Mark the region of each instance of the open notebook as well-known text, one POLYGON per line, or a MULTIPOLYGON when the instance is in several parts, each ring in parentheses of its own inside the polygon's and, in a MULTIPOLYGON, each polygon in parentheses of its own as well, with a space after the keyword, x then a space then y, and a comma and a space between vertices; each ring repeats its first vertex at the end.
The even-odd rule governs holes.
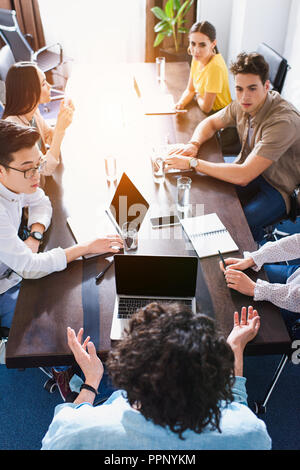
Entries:
POLYGON ((202 258, 218 254, 218 249, 222 253, 226 253, 238 250, 238 247, 216 213, 215 213, 194 217, 189 217, 181 220, 182 225, 186 233, 189 237, 198 256, 202 258))

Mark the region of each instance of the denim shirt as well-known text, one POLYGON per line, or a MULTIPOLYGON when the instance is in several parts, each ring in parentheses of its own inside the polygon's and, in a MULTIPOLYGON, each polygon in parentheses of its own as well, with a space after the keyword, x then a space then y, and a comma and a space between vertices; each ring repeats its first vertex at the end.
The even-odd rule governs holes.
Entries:
POLYGON ((233 388, 234 401, 228 405, 220 403, 222 409, 220 427, 222 432, 220 433, 216 430, 205 429, 202 433, 198 434, 193 431, 188 430, 183 433, 183 440, 176 434, 169 429, 155 424, 150 420, 146 420, 141 413, 130 406, 123 391, 114 392, 111 396, 103 405, 95 407, 87 403, 77 405, 73 403, 64 403, 56 407, 53 420, 42 442, 42 450, 60 449, 127 450, 163 450, 238 449, 258 449, 267 450, 271 448, 271 440, 267 432, 265 423, 256 416, 247 406, 247 396, 244 377, 236 377, 235 384, 233 388))

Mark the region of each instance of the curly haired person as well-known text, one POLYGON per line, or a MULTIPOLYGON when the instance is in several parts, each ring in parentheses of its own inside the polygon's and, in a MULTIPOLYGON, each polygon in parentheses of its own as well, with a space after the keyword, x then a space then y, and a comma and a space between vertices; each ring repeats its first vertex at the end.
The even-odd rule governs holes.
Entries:
POLYGON ((103 366, 89 337, 82 343, 83 329, 76 335, 75 331, 68 327, 68 343, 85 377, 84 385, 73 403, 65 403, 56 407, 53 420, 43 440, 42 449, 128 449, 132 450, 173 449, 270 449, 271 441, 264 423, 254 415, 247 405, 247 396, 243 374, 243 349, 256 336, 260 323, 260 317, 252 307, 242 308, 241 317, 235 311, 234 326, 227 340, 217 331, 214 320, 202 314, 196 314, 180 304, 162 304, 152 303, 134 314, 125 336, 110 352, 107 363, 108 372, 113 384, 117 389, 102 406, 92 407, 103 373, 103 366))

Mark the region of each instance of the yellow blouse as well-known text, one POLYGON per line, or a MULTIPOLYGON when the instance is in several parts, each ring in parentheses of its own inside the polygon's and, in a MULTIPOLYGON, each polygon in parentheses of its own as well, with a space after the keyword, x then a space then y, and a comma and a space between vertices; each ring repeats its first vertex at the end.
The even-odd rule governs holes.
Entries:
POLYGON ((206 92, 211 93, 216 93, 215 101, 212 110, 217 111, 227 106, 232 101, 230 92, 227 66, 221 54, 217 53, 203 69, 200 62, 193 59, 191 65, 191 75, 193 79, 193 84, 196 92, 203 98, 206 92))

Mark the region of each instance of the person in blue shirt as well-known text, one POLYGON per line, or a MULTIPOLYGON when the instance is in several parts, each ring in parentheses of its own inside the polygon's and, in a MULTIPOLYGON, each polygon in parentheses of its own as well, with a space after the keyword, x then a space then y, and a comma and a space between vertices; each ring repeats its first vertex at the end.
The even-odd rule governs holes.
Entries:
POLYGON ((84 375, 85 381, 78 396, 73 403, 64 403, 56 407, 53 420, 42 442, 42 450, 59 449, 159 450, 214 449, 271 449, 271 441, 264 423, 247 407, 247 396, 243 374, 243 351, 247 343, 255 337, 260 325, 260 318, 254 307, 243 307, 240 316, 238 312, 234 312, 234 326, 227 340, 218 332, 214 321, 205 315, 193 312, 180 304, 162 304, 152 303, 135 313, 124 338, 110 351, 106 365, 113 384, 117 389, 102 406, 92 406, 103 374, 103 366, 89 337, 82 343, 83 329, 77 335, 73 329, 68 328, 68 343, 84 375))

